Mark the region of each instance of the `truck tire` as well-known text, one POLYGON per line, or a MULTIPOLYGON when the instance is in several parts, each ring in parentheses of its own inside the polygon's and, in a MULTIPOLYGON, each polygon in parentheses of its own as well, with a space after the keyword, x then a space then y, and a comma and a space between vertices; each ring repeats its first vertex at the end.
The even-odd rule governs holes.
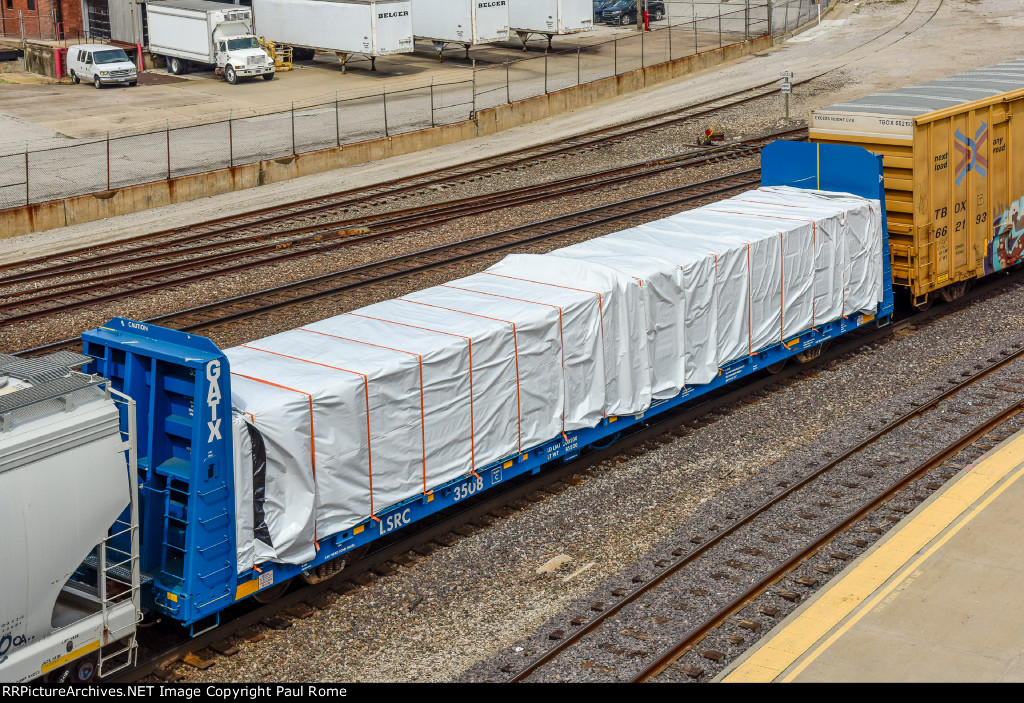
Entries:
POLYGON ((80 83, 80 79, 74 71, 71 71, 70 75, 72 83, 76 85, 80 83))
POLYGON ((265 81, 270 81, 274 79, 275 75, 275 73, 267 73, 262 76, 265 81))
POLYGON ((170 57, 168 60, 168 68, 169 72, 175 75, 182 75, 185 71, 184 61, 176 57, 170 57))
POLYGON ((653 13, 652 21, 661 21, 664 17, 664 12, 660 9, 655 9, 653 13))
POLYGON ((94 86, 98 89, 102 89, 103 85, 98 75, 97 74, 94 78, 93 82, 94 86))
POLYGON ((224 76, 225 74, 225 79, 229 84, 233 85, 237 84, 238 79, 235 70, 232 66, 229 65, 225 67, 224 76))

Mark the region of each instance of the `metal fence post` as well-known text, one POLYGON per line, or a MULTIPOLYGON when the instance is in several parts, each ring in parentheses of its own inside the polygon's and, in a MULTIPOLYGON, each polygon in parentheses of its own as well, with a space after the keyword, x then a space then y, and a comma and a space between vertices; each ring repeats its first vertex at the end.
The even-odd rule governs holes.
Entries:
POLYGON ((336 123, 336 146, 340 149, 340 110, 338 94, 336 91, 335 109, 336 123))
POLYGON ((476 99, 477 95, 476 84, 477 79, 476 74, 476 59, 472 59, 472 107, 471 118, 474 118, 477 110, 476 105, 476 99))
POLYGON ((745 40, 749 39, 749 18, 750 8, 749 4, 750 0, 745 0, 744 21, 744 36, 745 40))
POLYGON ((389 130, 387 112, 386 85, 382 85, 382 95, 383 105, 384 119, 385 137, 389 136, 389 130))
POLYGON ((547 94, 548 90, 548 52, 549 51, 545 50, 544 61, 544 93, 547 94))
POLYGON ((507 103, 511 105, 510 88, 510 75, 509 77, 510 69, 510 59, 506 58, 506 95, 507 103))
POLYGON ((790 4, 789 0, 786 1, 785 7, 784 26, 783 31, 783 35, 788 32, 788 17, 790 4))
POLYGON ((107 173, 107 190, 110 191, 110 142, 109 131, 106 138, 106 151, 107 173))
POLYGON ((721 6, 719 3, 718 12, 718 22, 719 44, 719 48, 722 48, 723 44, 722 19, 722 13, 721 6))
POLYGON ((617 60, 617 50, 618 38, 616 37, 613 41, 614 52, 613 54, 614 58, 614 62, 613 75, 618 75, 617 60))
POLYGON ((169 120, 167 120, 166 125, 166 139, 167 161, 167 179, 170 180, 171 178, 171 154, 169 132, 169 120))
POLYGON ((229 110, 229 167, 233 169, 233 110, 229 110))
POLYGON ((431 79, 430 90, 430 102, 431 122, 431 126, 434 127, 436 126, 435 117, 435 110, 434 87, 434 78, 432 75, 431 79))
POLYGON ((768 26, 768 35, 774 37, 773 5, 772 0, 767 0, 768 26))
POLYGON ((577 46, 577 86, 581 85, 581 48, 579 44, 577 46))
POLYGON ((669 61, 673 60, 672 43, 672 19, 670 13, 670 4, 667 2, 665 6, 666 10, 666 18, 668 30, 668 57, 669 61))
MULTIPOLYGON (((646 31, 641 31, 641 69, 645 68, 645 39, 646 31)), ((638 26, 640 23, 638 20, 638 26)))
POLYGON ((291 135, 293 157, 296 154, 295 122, 294 101, 291 104, 291 135))
POLYGON ((693 28, 694 38, 694 55, 699 54, 699 45, 697 29, 697 20, 695 12, 695 5, 691 5, 692 11, 693 28))
POLYGON ((25 157, 25 187, 26 205, 29 205, 30 201, 29 171, 29 152, 26 146, 25 157))

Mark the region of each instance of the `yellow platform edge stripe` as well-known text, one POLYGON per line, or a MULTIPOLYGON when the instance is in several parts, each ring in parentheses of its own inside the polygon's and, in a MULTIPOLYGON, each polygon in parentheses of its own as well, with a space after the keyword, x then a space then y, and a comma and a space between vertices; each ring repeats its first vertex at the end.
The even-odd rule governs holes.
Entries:
POLYGON ((885 541, 831 585, 795 619, 769 638, 762 646, 739 664, 721 680, 726 683, 764 683, 774 681, 791 682, 820 655, 903 582, 905 575, 915 570, 1020 477, 1024 474, 1024 433, 1020 433, 994 454, 984 459, 937 497, 911 520, 899 526, 885 541), (936 537, 955 522, 959 522, 937 541, 936 537), (849 615, 867 601, 856 616, 847 620, 849 615), (991 489, 1012 473, 996 491, 991 489), (798 666, 792 666, 803 656, 798 666), (889 586, 879 590, 887 581, 889 586), (899 572, 899 578, 891 578, 899 572))

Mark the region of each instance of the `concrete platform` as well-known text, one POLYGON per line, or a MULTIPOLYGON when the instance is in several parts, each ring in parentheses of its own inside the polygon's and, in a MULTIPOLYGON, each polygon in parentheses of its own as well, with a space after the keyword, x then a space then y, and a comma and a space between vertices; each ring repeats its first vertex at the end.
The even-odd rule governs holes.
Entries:
POLYGON ((1024 681, 1024 549, 1024 522, 1019 518, 1024 496, 1024 431, 1008 439, 921 506, 809 601, 804 604, 715 680, 726 682, 985 682, 1024 681))

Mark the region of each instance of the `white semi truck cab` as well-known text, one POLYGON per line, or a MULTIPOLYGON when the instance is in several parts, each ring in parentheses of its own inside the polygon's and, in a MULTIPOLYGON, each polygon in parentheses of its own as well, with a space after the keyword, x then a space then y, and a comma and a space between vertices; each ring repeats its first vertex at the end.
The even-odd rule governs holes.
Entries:
POLYGON ((248 7, 198 0, 158 0, 147 3, 150 49, 153 56, 165 56, 169 72, 180 75, 194 68, 212 69, 233 85, 239 78, 261 76, 266 80, 272 80, 275 74, 274 62, 260 46, 253 32, 252 10, 248 7))

